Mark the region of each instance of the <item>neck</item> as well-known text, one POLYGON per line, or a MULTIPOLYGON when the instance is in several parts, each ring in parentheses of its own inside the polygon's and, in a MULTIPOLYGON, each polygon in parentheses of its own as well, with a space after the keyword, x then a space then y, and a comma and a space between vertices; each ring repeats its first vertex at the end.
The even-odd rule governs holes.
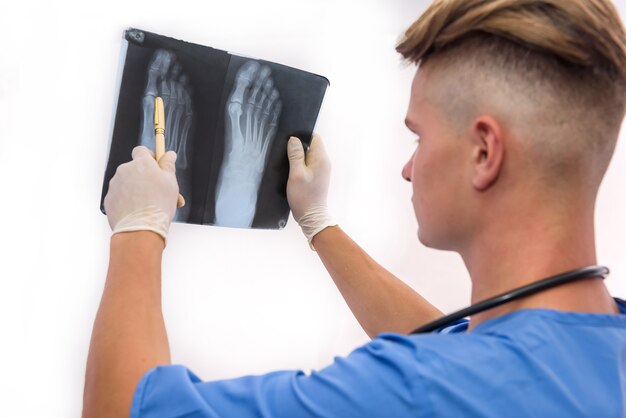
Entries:
MULTIPOLYGON (((481 231, 480 235, 464 250, 460 252, 472 279, 472 304, 511 290, 566 271, 597 264, 595 250, 593 210, 583 213, 570 207, 565 210, 539 212, 534 210, 532 218, 491 220, 481 231)), ((578 312, 605 313, 617 313, 618 309, 608 292, 601 278, 590 278, 562 285, 500 306, 471 317, 469 331, 483 322, 516 310, 538 308, 578 312)))

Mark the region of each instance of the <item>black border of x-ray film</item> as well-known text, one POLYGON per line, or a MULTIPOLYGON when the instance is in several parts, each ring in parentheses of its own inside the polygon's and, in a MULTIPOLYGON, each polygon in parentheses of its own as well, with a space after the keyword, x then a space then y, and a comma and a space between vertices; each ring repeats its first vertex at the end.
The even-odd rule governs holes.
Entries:
POLYGON ((191 186, 192 192, 191 206, 186 223, 213 225, 215 213, 215 192, 223 157, 224 143, 225 107, 238 69, 251 58, 271 68, 274 86, 278 89, 283 106, 275 138, 268 152, 267 162, 259 190, 252 228, 279 229, 285 226, 289 215, 289 208, 286 196, 286 185, 289 169, 286 151, 286 142, 290 135, 298 136, 308 148, 328 83, 325 77, 268 61, 240 56, 210 47, 195 44, 132 28, 124 31, 124 47, 123 66, 109 152, 101 199, 101 210, 104 214, 104 198, 108 190, 108 184, 119 165, 131 160, 131 151, 139 142, 141 118, 141 104, 147 80, 147 67, 155 50, 160 48, 173 51, 188 77, 192 92, 194 119, 191 135, 193 146, 191 186))

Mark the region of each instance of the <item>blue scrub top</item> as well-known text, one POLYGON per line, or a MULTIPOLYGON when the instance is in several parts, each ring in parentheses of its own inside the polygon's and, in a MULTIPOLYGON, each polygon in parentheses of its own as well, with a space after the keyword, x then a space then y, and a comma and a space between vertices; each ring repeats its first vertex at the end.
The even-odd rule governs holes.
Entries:
POLYGON ((519 310, 481 323, 471 333, 467 333, 467 320, 437 334, 407 335, 384 333, 345 357, 336 357, 332 365, 308 375, 302 371, 280 371, 258 376, 249 376, 228 380, 204 382, 182 365, 159 366, 145 373, 135 390, 130 418, 271 417, 596 417, 626 417, 626 302, 617 299, 622 315, 575 313, 544 309, 519 310))

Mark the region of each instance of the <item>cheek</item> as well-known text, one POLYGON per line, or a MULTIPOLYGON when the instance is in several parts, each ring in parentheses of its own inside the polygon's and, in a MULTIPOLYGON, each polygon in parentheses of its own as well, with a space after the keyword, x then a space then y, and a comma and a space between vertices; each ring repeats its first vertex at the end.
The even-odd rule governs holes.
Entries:
POLYGON ((416 154, 413 161, 413 185, 414 199, 416 214, 422 217, 424 221, 431 222, 435 218, 446 217, 445 213, 449 210, 450 200, 455 198, 453 196, 455 187, 453 183, 455 177, 450 166, 453 162, 449 160, 444 152, 430 152, 431 150, 423 149, 416 154))
POLYGON ((433 182, 431 163, 427 157, 426 153, 422 150, 418 150, 413 157, 412 174, 413 201, 417 217, 422 217, 425 212, 428 212, 428 208, 432 203, 432 180, 433 182))
POLYGON ((427 150, 423 150, 418 149, 413 157, 412 171, 413 189, 418 196, 427 193, 429 185, 433 181, 432 155, 428 155, 427 150))

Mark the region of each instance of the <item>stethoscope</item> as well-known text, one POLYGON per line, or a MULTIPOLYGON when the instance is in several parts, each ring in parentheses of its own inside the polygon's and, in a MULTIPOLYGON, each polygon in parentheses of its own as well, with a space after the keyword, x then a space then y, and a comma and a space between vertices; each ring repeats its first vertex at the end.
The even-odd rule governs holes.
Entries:
POLYGON ((496 307, 501 305, 539 292, 544 290, 575 281, 600 276, 604 279, 609 275, 609 268, 602 266, 589 266, 549 277, 513 290, 498 295, 442 317, 436 320, 426 324, 414 330, 411 334, 429 333, 448 326, 461 319, 496 307))

